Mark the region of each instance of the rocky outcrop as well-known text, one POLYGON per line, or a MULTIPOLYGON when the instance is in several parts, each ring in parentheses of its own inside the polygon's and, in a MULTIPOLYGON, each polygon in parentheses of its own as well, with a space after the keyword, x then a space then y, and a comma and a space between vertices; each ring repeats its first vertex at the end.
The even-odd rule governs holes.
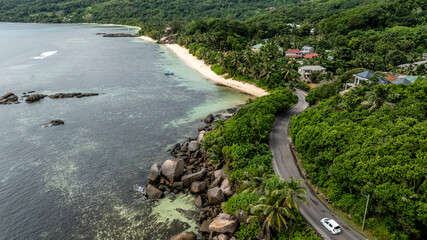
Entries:
MULTIPOLYGON (((64 98, 69 98, 78 97, 76 98, 95 96, 100 95, 97 93, 58 93, 50 95, 49 96, 51 99, 64 98)), ((36 102, 48 96, 48 95, 40 94, 33 94, 29 95, 30 93, 34 93, 34 91, 30 91, 26 93, 23 93, 22 97, 27 103, 31 103, 36 102)), ((0 104, 15 104, 20 103, 19 100, 18 96, 17 96, 11 92, 9 92, 1 97, 0 100, 0 104)))
POLYGON ((146 188, 146 193, 148 197, 152 199, 157 198, 159 198, 163 196, 163 192, 151 184, 148 184, 146 188))
POLYGON ((208 124, 213 122, 214 118, 213 114, 209 114, 204 120, 205 123, 209 123, 208 124))
POLYGON ((215 187, 213 188, 208 190, 208 192, 207 192, 209 204, 213 205, 220 204, 223 200, 224 202, 224 195, 222 191, 219 187, 215 187))
POLYGON ((10 92, 8 93, 7 93, 0 98, 0 104, 17 104, 19 103, 18 96, 17 97, 14 93, 10 92))
POLYGON ((183 232, 179 234, 172 237, 171 240, 196 240, 197 238, 196 234, 193 232, 183 232))
POLYGON ((197 138, 197 143, 200 144, 201 144, 203 140, 206 133, 206 131, 202 130, 198 132, 200 133, 199 134, 197 138))
POLYGON ((190 187, 190 191, 192 194, 196 194, 204 192, 207 188, 207 186, 206 182, 204 182, 196 181, 192 183, 190 187))
POLYGON ((209 228, 210 232, 221 233, 229 233, 234 234, 237 229, 239 223, 238 222, 235 218, 227 214, 223 213, 221 213, 210 223, 209 228))
MULTIPOLYGON (((230 229, 234 229, 235 221, 238 225, 239 220, 235 218, 224 221, 228 221, 222 228, 217 219, 216 224, 212 225, 216 232, 210 231, 210 225, 222 210, 220 205, 234 194, 233 189, 222 169, 215 170, 215 166, 211 165, 207 156, 206 149, 202 148, 205 134, 212 131, 215 118, 220 118, 220 115, 211 115, 207 121, 208 123, 204 126, 199 127, 199 134, 194 138, 189 138, 181 143, 177 143, 169 150, 175 158, 167 160, 161 166, 157 164, 151 166, 148 176, 148 183, 146 192, 149 198, 158 198, 161 194, 173 198, 174 194, 181 192, 196 195, 196 199, 194 203, 200 210, 199 216, 193 217, 202 225, 198 233, 205 239, 232 239, 233 236, 230 229), (220 228, 227 229, 222 231, 220 228)), ((178 211, 183 213, 186 217, 190 216, 184 211, 178 211)), ((205 121, 202 118, 201 122, 205 121)))
POLYGON ((163 35, 163 37, 159 40, 155 43, 162 44, 174 44, 175 42, 175 40, 176 34, 172 34, 170 35, 163 35))
POLYGON ((62 120, 56 119, 58 120, 51 120, 51 124, 54 125, 63 125, 65 122, 62 120))
POLYGON ((160 171, 161 167, 160 164, 153 164, 150 169, 149 171, 148 180, 151 182, 157 183, 159 179, 160 175, 160 171))
POLYGON ((79 98, 84 97, 97 96, 100 94, 96 93, 58 93, 50 95, 49 94, 49 98, 53 99, 64 98, 71 98, 75 97, 79 98))
POLYGON ((137 37, 139 36, 135 34, 121 33, 111 33, 109 34, 97 34, 99 35, 103 35, 103 37, 137 37))
POLYGON ((191 141, 188 143, 187 150, 188 151, 190 152, 188 153, 193 153, 199 149, 198 142, 196 141, 191 141))
POLYGON ((205 176, 206 172, 206 170, 207 169, 203 168, 201 170, 195 173, 190 174, 186 175, 183 176, 181 180, 184 186, 186 187, 190 186, 192 182, 197 181, 201 179, 205 176))
POLYGON ((25 101, 28 103, 32 103, 40 100, 44 98, 47 95, 39 94, 33 94, 28 97, 27 98, 25 101))
POLYGON ((169 159, 163 163, 161 170, 161 174, 170 182, 174 182, 176 180, 180 180, 181 177, 184 173, 184 167, 185 163, 184 163, 183 159, 169 159))
POLYGON ((228 197, 229 197, 234 194, 233 193, 233 192, 229 183, 228 179, 226 179, 222 181, 221 186, 220 188, 224 195, 228 197))

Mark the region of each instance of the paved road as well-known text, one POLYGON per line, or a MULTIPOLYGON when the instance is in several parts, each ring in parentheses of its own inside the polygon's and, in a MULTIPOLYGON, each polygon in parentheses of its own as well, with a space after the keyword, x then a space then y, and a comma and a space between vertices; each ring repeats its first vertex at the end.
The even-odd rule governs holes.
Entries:
MULTIPOLYGON (((288 130, 291 117, 303 111, 308 105, 305 101, 305 93, 297 89, 298 103, 291 109, 278 115, 274 123, 274 128, 270 135, 270 148, 273 153, 273 166, 276 174, 278 174, 282 179, 289 180, 291 175, 296 179, 303 179, 290 149, 290 138, 288 130)), ((308 206, 300 202, 298 203, 300 211, 309 224, 315 228, 317 232, 321 235, 323 239, 332 239, 353 240, 367 239, 353 229, 335 215, 321 202, 305 182, 304 185, 307 189, 307 193, 306 197, 308 204, 308 206), (320 222, 321 218, 331 218, 337 221, 342 230, 341 234, 333 235, 326 230, 320 222)))

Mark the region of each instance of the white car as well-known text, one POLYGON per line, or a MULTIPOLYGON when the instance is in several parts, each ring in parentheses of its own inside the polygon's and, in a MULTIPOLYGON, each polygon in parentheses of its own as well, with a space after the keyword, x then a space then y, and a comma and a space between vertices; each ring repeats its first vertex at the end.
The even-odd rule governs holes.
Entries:
POLYGON ((341 231, 340 227, 337 222, 332 219, 326 218, 324 218, 319 221, 323 224, 323 226, 329 231, 333 234, 339 234, 341 231))

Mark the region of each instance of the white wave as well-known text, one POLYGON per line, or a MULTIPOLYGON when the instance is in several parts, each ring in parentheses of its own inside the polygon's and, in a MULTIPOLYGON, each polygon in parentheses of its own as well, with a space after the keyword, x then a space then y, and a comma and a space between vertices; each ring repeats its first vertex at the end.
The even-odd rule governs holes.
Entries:
POLYGON ((44 52, 39 55, 41 56, 33 57, 31 58, 33 59, 42 59, 53 55, 57 53, 59 51, 46 51, 48 52, 44 52))

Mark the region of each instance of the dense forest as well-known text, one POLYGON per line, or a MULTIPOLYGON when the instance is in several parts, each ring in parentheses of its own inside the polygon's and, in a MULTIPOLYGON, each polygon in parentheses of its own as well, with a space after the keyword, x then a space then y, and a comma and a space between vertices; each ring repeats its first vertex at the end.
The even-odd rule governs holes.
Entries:
POLYGON ((302 113, 294 118, 291 123, 291 136, 301 159, 313 183, 318 185, 335 205, 350 213, 356 222, 362 222, 366 199, 363 195, 370 195, 367 224, 379 239, 421 239, 427 235, 427 185, 426 181, 427 171, 427 81, 420 80, 410 85, 377 85, 373 87, 364 86, 353 89, 343 96, 337 95, 302 113))
POLYGON ((71 23, 88 22, 126 24, 136 25, 145 24, 153 24, 153 26, 160 26, 175 21, 189 21, 202 18, 217 18, 244 19, 268 12, 269 10, 281 6, 285 3, 294 3, 299 0, 288 0, 284 1, 274 0, 259 1, 253 0, 235 0, 231 1, 219 0, 206 0, 202 1, 190 0, 159 0, 155 1, 133 0, 120 1, 116 0, 42 0, 38 1, 16 0, 0 0, 0 21, 54 22, 67 22, 71 23))

